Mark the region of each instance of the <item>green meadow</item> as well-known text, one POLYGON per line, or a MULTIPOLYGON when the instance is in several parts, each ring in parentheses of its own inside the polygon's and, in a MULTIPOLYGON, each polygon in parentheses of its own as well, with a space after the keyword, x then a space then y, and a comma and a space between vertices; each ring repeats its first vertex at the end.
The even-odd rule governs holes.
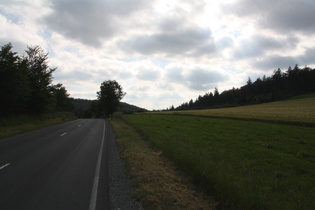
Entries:
MULTIPOLYGON (((314 209, 315 205, 315 128, 310 124, 304 126, 296 120, 294 122, 287 120, 293 118, 279 118, 274 122, 260 121, 256 118, 244 117, 243 121, 239 116, 235 119, 222 118, 205 116, 180 115, 168 114, 170 115, 148 114, 137 114, 120 116, 131 126, 154 148, 170 159, 174 161, 176 165, 189 174, 197 185, 201 187, 207 194, 215 197, 218 203, 218 208, 229 209, 314 209), (290 123, 278 123, 286 121, 290 123)), ((260 105, 263 107, 268 105, 260 105)))

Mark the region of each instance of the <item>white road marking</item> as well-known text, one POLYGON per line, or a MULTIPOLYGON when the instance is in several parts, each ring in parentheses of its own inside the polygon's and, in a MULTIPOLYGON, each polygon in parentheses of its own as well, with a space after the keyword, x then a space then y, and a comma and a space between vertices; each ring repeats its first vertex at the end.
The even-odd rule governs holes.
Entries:
POLYGON ((10 165, 12 163, 8 163, 0 167, 0 171, 1 170, 10 165))
POLYGON ((64 133, 60 135, 61 137, 67 134, 67 132, 64 133))
POLYGON ((82 126, 81 125, 81 124, 77 126, 78 127, 82 126))
POLYGON ((104 126, 102 140, 100 149, 98 157, 96 169, 93 185, 92 189, 90 202, 89 206, 89 210, 94 210, 96 209, 97 195, 98 191, 98 187, 100 171, 101 161, 102 157, 103 147, 105 135, 105 123, 104 121, 104 126))

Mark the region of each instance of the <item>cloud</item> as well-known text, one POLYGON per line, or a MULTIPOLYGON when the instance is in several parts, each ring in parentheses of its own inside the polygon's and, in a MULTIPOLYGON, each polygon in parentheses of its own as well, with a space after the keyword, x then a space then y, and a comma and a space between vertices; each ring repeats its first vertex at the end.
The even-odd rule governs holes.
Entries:
POLYGON ((225 80, 226 79, 223 75, 218 72, 214 71, 208 71, 201 69, 196 69, 192 71, 186 76, 188 84, 188 85, 191 89, 198 90, 203 90, 205 91, 214 88, 217 84, 217 83, 225 80))
POLYGON ((272 55, 264 57, 263 59, 254 61, 254 65, 261 69, 268 70, 279 68, 283 69, 287 69, 290 65, 292 68, 295 64, 304 65, 314 65, 315 63, 315 47, 313 48, 307 48, 303 54, 296 56, 290 56, 272 55))
POLYGON ((48 48, 47 43, 41 33, 44 29, 44 26, 36 23, 39 18, 48 13, 48 9, 40 3, 42 2, 36 1, 31 2, 29 1, 18 1, 4 0, 0 2, 0 23, 1 27, 0 40, 1 45, 11 42, 13 46, 13 50, 18 52, 19 54, 23 54, 28 46, 39 46, 44 49, 48 48))
POLYGON ((218 83, 221 82, 225 81, 229 78, 228 77, 221 73, 217 71, 206 70, 210 67, 202 66, 188 66, 173 64, 168 67, 167 78, 169 82, 180 84, 192 90, 205 91, 212 89, 217 86, 218 83))
POLYGON ((68 73, 60 72, 59 73, 57 69, 57 72, 53 75, 55 75, 54 78, 58 80, 68 81, 70 80, 75 81, 86 82, 92 79, 93 77, 93 73, 92 75, 90 71, 80 69, 76 69, 68 73))
POLYGON ((128 0, 117 0, 113 1, 109 0, 105 1, 93 0, 85 1, 87 0, 53 0, 51 3, 51 7, 52 13, 45 17, 43 22, 56 31, 57 31, 70 39, 74 39, 97 48, 102 46, 103 41, 111 38, 124 30, 124 22, 129 21, 130 17, 136 12, 140 12, 141 9, 149 5, 147 1, 143 0, 130 1, 128 0))
POLYGON ((208 54, 215 52, 215 47, 211 36, 211 32, 207 29, 201 28, 191 28, 178 31, 162 32, 149 35, 140 35, 134 36, 122 42, 120 46, 123 50, 127 50, 131 52, 137 52, 144 55, 159 55, 174 56, 178 55, 183 56, 194 56, 208 54))
POLYGON ((241 58, 249 59, 247 58, 262 56, 268 52, 273 51, 283 50, 285 49, 290 50, 294 50, 298 41, 298 39, 294 37, 284 38, 280 38, 268 37, 260 35, 255 35, 251 37, 250 38, 241 40, 239 44, 238 48, 235 49, 234 53, 234 57, 238 59, 243 59, 241 58))
POLYGON ((137 74, 137 78, 141 80, 152 81, 158 80, 160 76, 160 72, 158 70, 154 70, 153 68, 153 70, 149 68, 145 69, 140 69, 137 74))
POLYGON ((173 57, 195 57, 207 55, 212 55, 217 52, 217 50, 211 30, 208 26, 201 26, 196 23, 196 19, 204 9, 204 4, 203 0, 198 3, 193 3, 189 1, 181 1, 181 3, 174 5, 161 16, 159 13, 156 13, 157 17, 149 22, 147 24, 149 30, 144 29, 144 31, 137 31, 140 33, 132 33, 129 37, 121 39, 118 45, 122 50, 132 53, 136 53, 148 56, 158 56, 166 58, 173 57))
POLYGON ((269 56, 257 61, 255 61, 255 66, 259 68, 260 69, 266 70, 270 70, 279 68, 284 69, 289 67, 287 66, 294 66, 297 62, 297 61, 294 57, 290 56, 285 56, 275 55, 271 55, 273 56, 269 56))
POLYGON ((306 48, 304 55, 303 55, 298 58, 300 62, 300 64, 314 65, 315 63, 315 47, 311 48, 306 48))
POLYGON ((242 17, 248 17, 255 20, 258 26, 262 28, 267 28, 284 33, 293 33, 297 32, 304 33, 313 33, 315 30, 315 25, 313 20, 315 19, 315 2, 312 0, 302 0, 298 1, 294 0, 280 0, 276 1, 272 0, 258 0, 254 1, 250 0, 240 0, 230 5, 226 5, 223 7, 227 14, 233 14, 242 17))

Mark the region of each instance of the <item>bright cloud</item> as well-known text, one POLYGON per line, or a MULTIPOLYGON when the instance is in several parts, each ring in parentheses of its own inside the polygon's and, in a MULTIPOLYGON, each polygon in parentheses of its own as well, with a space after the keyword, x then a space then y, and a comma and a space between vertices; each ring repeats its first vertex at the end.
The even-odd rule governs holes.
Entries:
POLYGON ((73 97, 94 99, 101 83, 105 80, 117 80, 127 94, 123 101, 149 109, 160 109, 181 104, 213 90, 216 86, 220 91, 244 85, 249 76, 254 79, 270 74, 279 67, 285 69, 296 64, 315 66, 315 26, 313 22, 315 18, 315 2, 311 0, 281 0, 277 1, 265 0, 252 1, 248 0, 197 1, 159 0, 150 1, 142 0, 47 0, 2 0, 0 4, 0 24, 1 28, 0 41, 1 46, 11 42, 18 53, 22 54, 27 45, 39 45, 49 53, 50 65, 58 68, 54 73, 54 83, 63 83, 73 97))

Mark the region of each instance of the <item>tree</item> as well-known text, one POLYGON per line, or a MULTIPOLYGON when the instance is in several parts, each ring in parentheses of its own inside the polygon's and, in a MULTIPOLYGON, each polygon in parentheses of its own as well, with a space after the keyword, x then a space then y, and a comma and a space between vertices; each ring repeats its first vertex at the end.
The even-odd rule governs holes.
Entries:
POLYGON ((71 101, 70 102, 69 94, 68 94, 66 89, 62 84, 58 83, 57 85, 54 85, 51 87, 52 97, 53 95, 52 102, 55 102, 51 104, 55 106, 53 109, 54 109, 57 111, 73 111, 74 109, 74 107, 71 101))
POLYGON ((73 107, 68 97, 66 89, 61 84, 53 85, 52 82, 52 74, 56 68, 49 68, 48 63, 48 54, 43 51, 39 46, 27 48, 25 56, 19 56, 16 52, 12 52, 12 44, 9 43, 1 47, 0 52, 0 97, 2 100, 0 104, 0 116, 6 116, 24 114, 38 114, 49 111, 72 111, 73 107))
POLYGON ((247 84, 248 86, 252 85, 252 81, 250 77, 248 77, 247 84))
POLYGON ((17 114, 21 113, 26 110, 24 106, 28 97, 29 91, 29 83, 27 77, 26 71, 23 67, 23 63, 17 53, 11 51, 13 47, 10 42, 9 44, 2 46, 0 52, 0 96, 2 100, 0 104, 0 115, 6 115, 17 114))
POLYGON ((124 97, 126 93, 124 93, 122 87, 114 80, 107 80, 102 83, 100 87, 100 91, 98 92, 97 93, 97 98, 99 102, 99 109, 101 117, 105 116, 109 116, 114 112, 117 110, 120 100, 124 97))
POLYGON ((29 47, 26 51, 26 56, 24 56, 23 61, 24 62, 30 84, 31 93, 30 94, 31 100, 29 100, 28 109, 31 113, 37 114, 46 111, 51 99, 52 94, 51 93, 52 74, 57 68, 49 68, 48 63, 48 54, 43 51, 39 46, 35 47, 29 47))

